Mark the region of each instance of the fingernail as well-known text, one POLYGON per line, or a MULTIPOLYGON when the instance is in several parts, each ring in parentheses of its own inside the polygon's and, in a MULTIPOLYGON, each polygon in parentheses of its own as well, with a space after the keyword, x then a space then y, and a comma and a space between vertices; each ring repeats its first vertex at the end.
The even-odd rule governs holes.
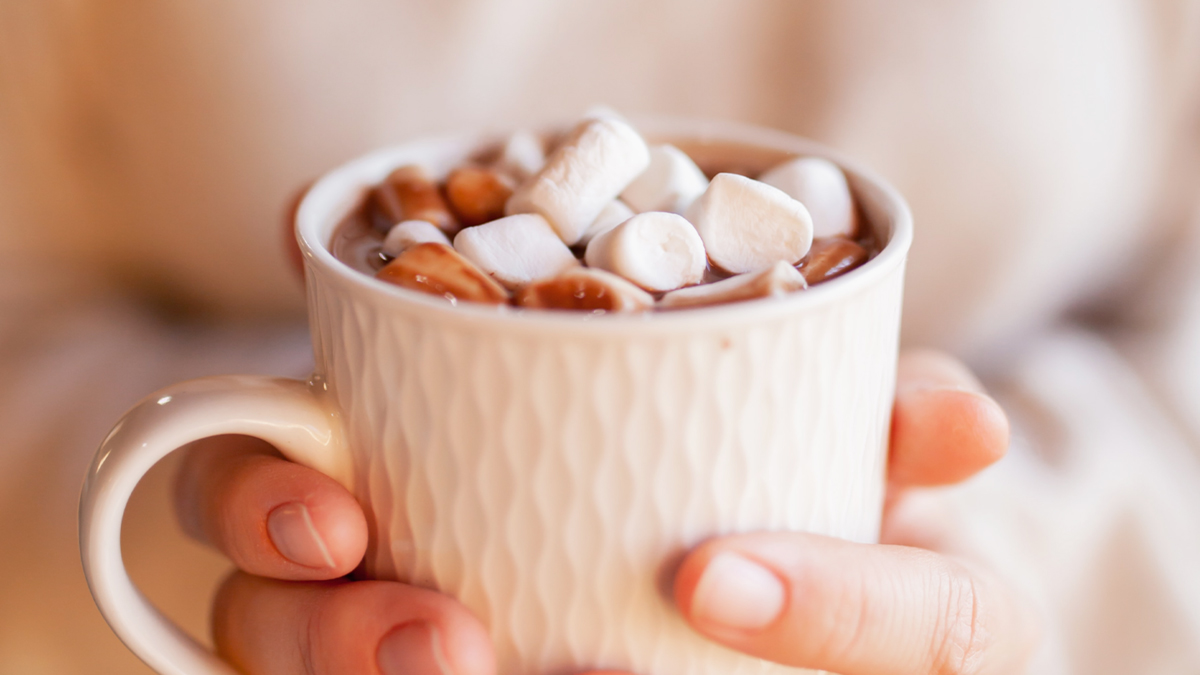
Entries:
POLYGON ((693 593, 691 604, 691 616, 694 621, 716 627, 741 630, 756 630, 770 625, 782 611, 785 599, 785 589, 779 578, 772 572, 754 561, 735 553, 721 552, 710 559, 693 593))
POLYGON ((268 516, 267 527, 270 538, 280 553, 286 558, 300 565, 317 569, 332 568, 336 565, 327 547, 317 531, 308 509, 303 503, 293 502, 275 508, 268 516))
POLYGON ((380 643, 377 653, 378 666, 383 675, 452 675, 452 671, 447 663, 441 647, 439 633, 436 627, 427 622, 415 622, 400 626, 384 636, 380 643))

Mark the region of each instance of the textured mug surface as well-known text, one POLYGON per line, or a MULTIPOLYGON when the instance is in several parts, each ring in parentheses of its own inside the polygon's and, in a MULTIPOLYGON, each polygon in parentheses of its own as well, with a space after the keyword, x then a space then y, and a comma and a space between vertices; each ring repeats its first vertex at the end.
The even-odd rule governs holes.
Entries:
MULTIPOLYGON (((459 598, 489 625, 503 674, 558 673, 582 667, 621 668, 648 675, 796 672, 710 644, 687 627, 668 600, 670 566, 685 549, 710 536, 755 530, 803 530, 869 543, 878 537, 899 327, 904 259, 910 232, 909 214, 898 196, 879 181, 847 166, 857 198, 885 245, 881 254, 853 273, 791 297, 658 315, 589 317, 565 313, 526 313, 450 304, 386 285, 340 265, 326 250, 334 228, 366 187, 400 164, 417 161, 443 171, 477 148, 480 139, 449 139, 385 150, 343 167, 316 184, 299 210, 298 231, 307 261, 310 314, 318 376, 327 387, 352 452, 352 488, 366 508, 373 532, 365 566, 371 577, 404 580, 442 590, 459 598)), ((739 126, 676 122, 640 125, 650 140, 716 139, 799 154, 830 155, 824 149, 787 135, 739 126)))
POLYGON ((99 447, 80 496, 80 536, 83 569, 99 609, 122 640, 152 668, 171 675, 233 675, 235 671, 161 615, 132 584, 120 550, 121 520, 136 483, 161 458, 190 441, 220 434, 247 434, 266 439, 290 459, 327 473, 352 490, 366 510, 371 532, 364 573, 375 578, 410 581, 455 595, 486 623, 494 640, 500 675, 557 674, 591 668, 624 669, 640 675, 740 675, 800 672, 726 650, 688 629, 668 596, 673 566, 685 550, 709 536, 756 530, 804 530, 868 543, 878 536, 884 493, 887 440, 894 387, 904 264, 913 229, 905 202, 886 183, 818 145, 787 134, 732 124, 660 119, 637 122, 649 140, 675 142, 704 165, 762 169, 794 154, 824 156, 843 166, 862 211, 883 246, 878 256, 845 276, 781 298, 662 313, 602 316, 450 303, 375 280, 340 263, 328 251, 335 227, 369 187, 398 165, 416 161, 441 174, 496 137, 464 136, 413 143, 367 155, 328 174, 314 185, 297 211, 297 237, 304 254, 316 371, 309 382, 232 376, 183 382, 152 394, 126 413, 99 447))

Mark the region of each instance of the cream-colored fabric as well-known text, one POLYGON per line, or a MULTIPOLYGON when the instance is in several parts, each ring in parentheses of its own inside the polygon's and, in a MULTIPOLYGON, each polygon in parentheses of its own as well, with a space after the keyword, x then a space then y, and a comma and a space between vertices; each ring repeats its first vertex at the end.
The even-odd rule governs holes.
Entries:
POLYGON ((1200 533, 1200 467, 1194 445, 1166 413, 1153 393, 1112 347, 1093 334, 1069 327, 1039 338, 1019 356, 1003 379, 990 383, 1015 424, 1010 456, 977 478, 953 489, 930 491, 907 504, 898 518, 932 528, 930 544, 944 551, 988 562, 1039 603, 1045 614, 1045 640, 1030 672, 1102 675, 1182 674, 1200 669, 1200 533))
MULTIPOLYGON (((429 133, 568 118, 601 101, 625 111, 739 119, 803 133, 845 149, 892 178, 912 202, 918 225, 906 295, 906 341, 948 346, 983 368, 1018 421, 1013 457, 960 489, 931 493, 918 507, 942 524, 946 545, 992 562, 1044 601, 1050 628, 1037 673, 1179 673, 1200 670, 1200 589, 1196 587, 1200 429, 1200 97, 1200 0, 979 0, 971 2, 616 0, 599 3, 511 0, 201 3, 0 2, 0 366, 8 381, 0 408, 0 531, 11 552, 0 561, 0 673, 142 672, 101 623, 83 588, 74 542, 74 499, 90 454, 120 410, 158 386, 189 376, 238 370, 297 375, 306 368, 301 295, 282 256, 280 215, 289 195, 306 180, 369 148, 429 133), (167 322, 121 296, 131 291, 178 308, 211 307, 238 318, 213 326, 167 322), (295 322, 247 329, 247 315, 295 322), (1057 328, 1073 311, 1083 328, 1057 328)), ((127 529, 127 550, 143 584, 194 630, 202 630, 207 590, 224 565, 173 534, 161 502, 169 488, 165 467, 150 481, 127 529)))

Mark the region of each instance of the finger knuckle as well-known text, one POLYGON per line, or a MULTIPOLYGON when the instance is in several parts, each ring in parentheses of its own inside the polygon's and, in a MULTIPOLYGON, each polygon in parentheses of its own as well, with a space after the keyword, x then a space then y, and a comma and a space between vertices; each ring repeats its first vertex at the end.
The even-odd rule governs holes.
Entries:
POLYGON ((955 569, 945 569, 940 572, 937 582, 939 589, 938 596, 940 611, 937 628, 934 632, 931 645, 932 665, 931 672, 941 675, 973 675, 980 672, 985 661, 984 656, 991 641, 986 619, 986 613, 979 584, 973 577, 955 569))
POLYGON ((348 637, 356 632, 346 627, 359 625, 362 613, 361 603, 353 585, 339 582, 316 582, 316 586, 325 586, 324 592, 312 603, 304 629, 297 632, 297 649, 305 668, 305 675, 333 675, 346 672, 357 659, 357 643, 348 637))
POLYGON ((320 603, 309 616, 302 631, 298 631, 296 648, 300 657, 300 661, 304 666, 304 675, 318 675, 319 671, 316 661, 317 655, 324 652, 318 648, 325 632, 323 628, 329 621, 326 617, 328 603, 320 603))

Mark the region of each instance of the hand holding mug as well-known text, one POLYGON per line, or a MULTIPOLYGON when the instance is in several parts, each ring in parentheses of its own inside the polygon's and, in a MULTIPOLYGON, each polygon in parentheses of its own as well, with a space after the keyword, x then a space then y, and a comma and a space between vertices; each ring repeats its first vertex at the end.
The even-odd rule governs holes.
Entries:
MULTIPOLYGON (((218 437, 199 442, 209 447, 190 449, 180 474, 177 507, 184 528, 222 551, 241 569, 227 580, 213 603, 213 633, 219 654, 249 674, 420 673, 443 675, 490 675, 496 671, 487 631, 465 608, 448 596, 396 582, 343 580, 362 558, 367 544, 366 520, 354 497, 327 476, 284 460, 265 443, 244 437, 218 437)), ((883 545, 860 545, 801 533, 759 533, 709 540, 683 558, 675 578, 675 603, 694 628, 709 638, 749 654, 795 666, 829 670, 846 674, 1015 673, 1036 639, 1036 628, 1021 598, 987 572, 967 562, 902 545, 890 538, 885 516, 883 545)), ((1007 443, 1007 420, 961 365, 935 352, 902 354, 890 446, 890 505, 904 499, 907 488, 954 483, 967 478, 1002 456, 1007 443)))
POLYGON ((167 622, 136 592, 124 571, 117 533, 132 484, 160 457, 185 443, 220 436, 194 445, 180 493, 186 527, 224 549, 244 571, 221 591, 215 631, 224 654, 251 672, 302 667, 331 672, 418 663, 443 672, 536 673, 589 666, 614 667, 645 673, 773 673, 785 671, 698 637, 697 633, 779 663, 854 669, 953 664, 972 668, 1009 623, 988 578, 906 549, 877 548, 884 505, 889 423, 896 402, 890 478, 895 486, 955 481, 995 454, 1003 418, 981 394, 955 389, 971 378, 935 357, 912 357, 894 397, 901 285, 912 220, 900 197, 880 179, 806 140, 753 128, 669 120, 645 126, 650 136, 727 163, 777 162, 795 156, 824 156, 841 165, 883 250, 854 273, 786 298, 637 317, 502 312, 486 306, 459 305, 378 283, 336 261, 329 251, 335 226, 363 192, 399 165, 418 162, 438 174, 479 150, 483 137, 462 137, 415 143, 369 155, 329 174, 312 188, 298 214, 297 234, 303 251, 317 370, 308 382, 232 377, 185 382, 146 399, 122 419, 99 451, 84 489, 80 527, 85 570, 99 607, 124 641, 159 672, 195 675, 233 671, 167 622), (923 657, 919 642, 943 632, 946 607, 967 608, 994 633, 953 635, 923 657), (952 596, 900 594, 919 580, 952 596), (378 581, 330 582, 360 564, 361 576, 378 581), (263 443, 228 434, 256 436, 301 466, 281 463, 263 443), (743 534, 698 545, 708 537, 775 530, 791 534, 743 534), (465 608, 418 586, 435 587, 455 597, 465 608), (671 607, 668 579, 674 573, 677 611, 671 607))

